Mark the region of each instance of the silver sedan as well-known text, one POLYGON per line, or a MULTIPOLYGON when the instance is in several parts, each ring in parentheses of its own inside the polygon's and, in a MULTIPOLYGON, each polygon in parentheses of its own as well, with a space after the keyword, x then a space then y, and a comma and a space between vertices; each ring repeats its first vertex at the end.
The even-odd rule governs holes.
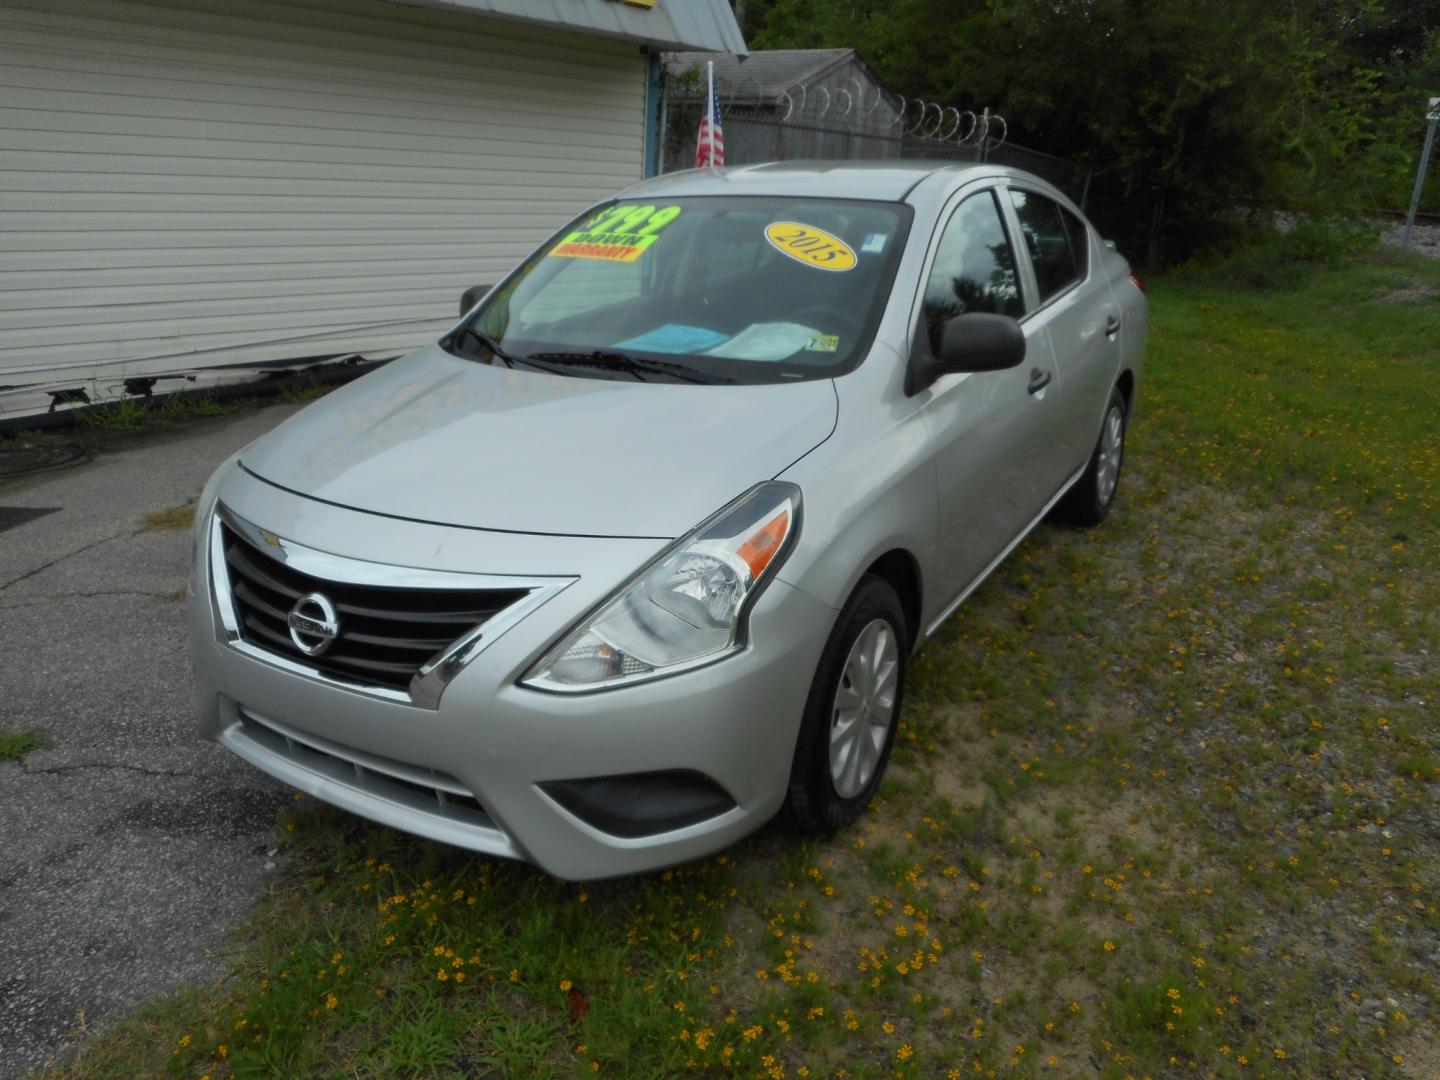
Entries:
POLYGON ((1147 322, 1143 285, 1068 199, 1035 176, 999 167, 890 163, 792 164, 675 174, 641 184, 567 224, 499 284, 467 291, 460 321, 441 339, 319 400, 225 463, 206 486, 197 520, 190 607, 201 732, 283 782, 375 821, 480 852, 532 861, 557 876, 580 880, 645 870, 715 852, 780 813, 802 833, 829 835, 861 815, 884 774, 903 700, 906 661, 1044 516, 1054 509, 1085 525, 1103 521, 1116 495, 1126 431, 1140 381, 1147 322))

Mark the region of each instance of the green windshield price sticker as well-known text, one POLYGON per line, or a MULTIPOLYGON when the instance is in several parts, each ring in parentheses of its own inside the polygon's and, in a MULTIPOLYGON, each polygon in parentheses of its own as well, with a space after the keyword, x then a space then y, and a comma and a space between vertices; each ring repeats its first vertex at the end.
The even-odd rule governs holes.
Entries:
POLYGON ((681 214, 682 207, 670 206, 658 209, 652 205, 622 205, 608 208, 581 229, 565 236, 549 255, 558 257, 581 258, 631 263, 635 261, 659 239, 659 234, 681 214))

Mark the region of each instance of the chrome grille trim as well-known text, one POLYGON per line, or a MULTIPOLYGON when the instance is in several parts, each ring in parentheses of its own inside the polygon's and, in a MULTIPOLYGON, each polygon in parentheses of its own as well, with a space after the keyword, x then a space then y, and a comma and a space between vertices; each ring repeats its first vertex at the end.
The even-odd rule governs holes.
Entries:
POLYGON ((527 589, 424 589, 358 584, 314 577, 268 555, 227 525, 222 528, 222 540, 234 606, 242 637, 258 647, 284 655, 342 680, 386 686, 404 692, 421 667, 444 655, 452 644, 474 638, 498 613, 527 597, 527 589), (335 627, 334 635, 319 648, 305 649, 294 631, 292 610, 308 603, 335 627))
POLYGON ((435 710, 447 684, 493 641, 575 581, 575 577, 524 577, 431 570, 355 560, 301 545, 255 526, 217 502, 209 523, 210 584, 218 638, 228 646, 270 665, 335 687, 397 703, 435 710), (385 685, 354 676, 338 677, 317 665, 248 639, 240 603, 254 601, 239 594, 248 585, 234 583, 227 558, 226 530, 254 550, 297 573, 339 587, 428 590, 440 592, 495 592, 519 597, 420 662, 407 686, 385 685))
POLYGON ((220 742, 265 773, 323 800, 386 825, 479 852, 516 859, 525 857, 469 790, 450 775, 387 759, 299 732, 279 722, 237 706, 237 720, 221 733, 220 742))

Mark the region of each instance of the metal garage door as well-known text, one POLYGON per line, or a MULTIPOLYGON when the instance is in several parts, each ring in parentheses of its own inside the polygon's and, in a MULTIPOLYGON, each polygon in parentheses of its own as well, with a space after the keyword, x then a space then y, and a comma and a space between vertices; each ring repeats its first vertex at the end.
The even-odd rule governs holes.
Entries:
POLYGON ((132 377, 194 366, 348 351, 395 352, 431 338, 452 315, 462 287, 494 278, 581 206, 642 176, 646 65, 636 45, 367 0, 245 0, 6 0, 0 8, 0 417, 46 405, 34 382, 86 387, 103 397, 132 377), (100 369, 94 361, 205 349, 186 358, 158 357, 100 369), (216 347, 264 339, 272 343, 216 351, 216 347), (427 317, 424 324, 375 325, 427 317))

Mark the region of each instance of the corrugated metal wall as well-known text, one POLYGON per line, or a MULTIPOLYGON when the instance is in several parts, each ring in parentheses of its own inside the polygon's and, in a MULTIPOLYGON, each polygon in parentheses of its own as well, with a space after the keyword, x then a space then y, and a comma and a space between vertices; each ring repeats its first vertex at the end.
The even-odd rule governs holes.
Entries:
MULTIPOLYGON (((431 315, 436 323, 207 354, 209 364, 345 351, 395 351, 425 341, 452 318, 462 288, 505 272, 534 244, 584 205, 642 177, 646 65, 636 45, 467 16, 360 0, 155 0, 5 0, 0 7, 0 385, 34 381, 18 369, 198 348, 431 315)), ((98 391, 184 362, 161 360, 107 369, 92 384, 98 391)), ((0 415, 13 414, 37 395, 0 394, 0 415)), ((66 372, 64 385, 83 385, 94 369, 66 372)))

